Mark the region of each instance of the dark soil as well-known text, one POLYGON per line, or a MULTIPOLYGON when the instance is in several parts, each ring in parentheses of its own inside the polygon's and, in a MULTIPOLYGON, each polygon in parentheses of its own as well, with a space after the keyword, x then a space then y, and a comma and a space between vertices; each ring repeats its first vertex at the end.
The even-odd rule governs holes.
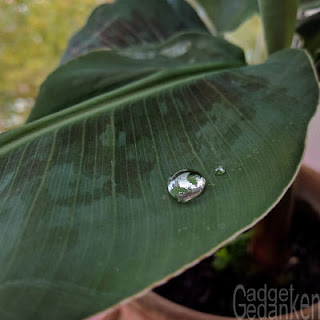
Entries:
POLYGON ((317 302, 320 294, 320 220, 306 203, 297 203, 293 218, 291 236, 291 257, 285 271, 279 278, 277 284, 264 271, 252 272, 246 272, 246 270, 255 270, 254 264, 248 255, 239 263, 238 268, 229 266, 222 270, 218 271, 213 267, 214 256, 206 259, 164 285, 158 287, 154 291, 164 297, 181 305, 203 312, 225 316, 235 316, 241 314, 240 310, 233 310, 233 295, 236 288, 239 284, 243 285, 247 294, 246 298, 241 290, 236 297, 236 305, 253 303, 256 307, 262 304, 258 298, 249 300, 249 288, 259 289, 267 287, 267 293, 277 292, 265 300, 266 309, 260 308, 259 316, 270 316, 270 311, 277 308, 276 313, 281 314, 298 310, 302 307, 317 302), (283 295, 281 301, 279 297, 280 288, 290 289, 292 288, 291 292, 286 299, 283 295), (248 263, 253 263, 252 268, 248 267, 248 263), (290 302, 290 294, 292 298, 295 303, 290 302), (277 289, 272 291, 271 287, 277 289))

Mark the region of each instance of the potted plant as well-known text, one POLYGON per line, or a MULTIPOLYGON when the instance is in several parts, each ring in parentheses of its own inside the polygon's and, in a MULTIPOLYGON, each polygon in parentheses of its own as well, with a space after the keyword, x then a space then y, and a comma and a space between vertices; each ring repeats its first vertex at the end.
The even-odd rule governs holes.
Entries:
MULTIPOLYGON (((274 241, 258 241, 268 220, 290 221, 291 186, 300 168, 308 125, 317 107, 319 89, 311 56, 304 50, 290 48, 296 23, 297 1, 240 1, 190 1, 191 5, 182 0, 119 0, 99 7, 92 14, 84 28, 71 39, 59 66, 45 81, 26 125, 0 135, 0 220, 1 236, 0 311, 1 319, 84 319, 103 310, 109 309, 96 317, 106 319, 178 318, 189 319, 211 319, 208 315, 200 314, 168 302, 152 293, 136 301, 132 300, 186 270, 256 225, 257 236, 253 236, 252 252, 266 244, 275 249, 274 241), (236 28, 258 10, 263 22, 269 58, 257 65, 248 65, 241 49, 222 38, 223 33, 236 28), (279 214, 267 214, 280 203, 288 203, 279 214)), ((274 232, 276 238, 287 234, 289 224, 285 223, 281 232, 274 232)), ((275 251, 278 257, 286 250, 275 251)))

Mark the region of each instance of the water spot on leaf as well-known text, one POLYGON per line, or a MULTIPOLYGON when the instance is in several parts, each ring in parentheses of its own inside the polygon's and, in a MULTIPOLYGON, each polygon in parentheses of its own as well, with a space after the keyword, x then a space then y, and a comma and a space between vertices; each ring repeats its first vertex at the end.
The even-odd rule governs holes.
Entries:
POLYGON ((174 58, 179 57, 185 54, 190 50, 191 46, 191 42, 189 41, 181 41, 161 50, 160 54, 166 57, 170 58, 174 58))
POLYGON ((130 50, 123 50, 121 53, 122 56, 124 56, 137 60, 146 60, 155 59, 156 55, 156 52, 154 51, 148 50, 150 51, 144 50, 145 51, 140 51, 134 50, 136 51, 130 50))

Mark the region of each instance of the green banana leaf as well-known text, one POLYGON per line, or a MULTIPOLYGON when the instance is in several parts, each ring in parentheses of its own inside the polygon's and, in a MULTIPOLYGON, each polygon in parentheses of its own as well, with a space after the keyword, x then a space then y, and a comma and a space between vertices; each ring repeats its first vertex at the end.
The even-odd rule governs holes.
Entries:
POLYGON ((7 133, 0 138, 0 226, 1 230, 0 275, 0 319, 80 319, 117 303, 160 282, 197 261, 254 223, 272 208, 288 187, 298 169, 303 151, 307 125, 316 108, 318 87, 308 57, 301 50, 286 50, 272 56, 264 65, 201 73, 190 76, 168 78, 158 85, 154 84, 133 92, 124 93, 113 101, 100 96, 7 133), (178 204, 167 192, 167 180, 174 172, 185 168, 196 170, 208 180, 205 192, 187 204, 178 204), (215 177, 214 168, 222 164, 227 173, 215 177))
POLYGON ((42 87, 32 120, 29 124, 0 135, 0 316, 3 320, 81 319, 117 304, 161 283, 210 254, 261 219, 278 202, 293 180, 301 162, 308 123, 315 111, 318 99, 318 86, 309 57, 302 50, 288 49, 273 55, 262 65, 245 67, 242 52, 222 40, 210 38, 202 32, 191 30, 168 39, 139 47, 87 53, 63 65, 51 75, 42 87), (203 193, 186 204, 179 204, 167 192, 168 178, 181 169, 193 170, 205 177, 207 184, 203 193), (226 173, 217 176, 214 169, 221 165, 226 173), (140 56, 151 53, 151 62, 140 56))

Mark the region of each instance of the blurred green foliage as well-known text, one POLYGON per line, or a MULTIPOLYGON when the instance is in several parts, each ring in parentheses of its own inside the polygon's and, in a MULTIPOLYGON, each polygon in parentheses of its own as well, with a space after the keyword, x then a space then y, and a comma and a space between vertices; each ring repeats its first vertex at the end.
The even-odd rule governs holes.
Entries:
POLYGON ((0 132, 22 124, 26 116, 32 107, 40 85, 48 74, 56 67, 71 35, 84 24, 90 12, 99 4, 108 1, 104 0, 20 0, 0 0, 0 7, 0 128, 0 132))
POLYGON ((233 269, 237 271, 241 271, 238 269, 242 267, 241 261, 248 259, 248 251, 247 253, 248 244, 252 236, 252 230, 244 233, 239 236, 234 240, 227 245, 218 250, 214 255, 213 266, 216 270, 220 271, 229 268, 233 269))
MULTIPOLYGON (((49 73, 55 69, 71 35, 75 32, 84 24, 92 10, 98 5, 112 0, 29 0, 0 0, 0 132, 19 126, 23 124, 33 105, 41 84, 49 73)), ((259 63, 265 59, 265 50, 262 38, 262 30, 260 20, 256 15, 233 32, 224 35, 227 39, 244 49, 249 63, 259 63)))

